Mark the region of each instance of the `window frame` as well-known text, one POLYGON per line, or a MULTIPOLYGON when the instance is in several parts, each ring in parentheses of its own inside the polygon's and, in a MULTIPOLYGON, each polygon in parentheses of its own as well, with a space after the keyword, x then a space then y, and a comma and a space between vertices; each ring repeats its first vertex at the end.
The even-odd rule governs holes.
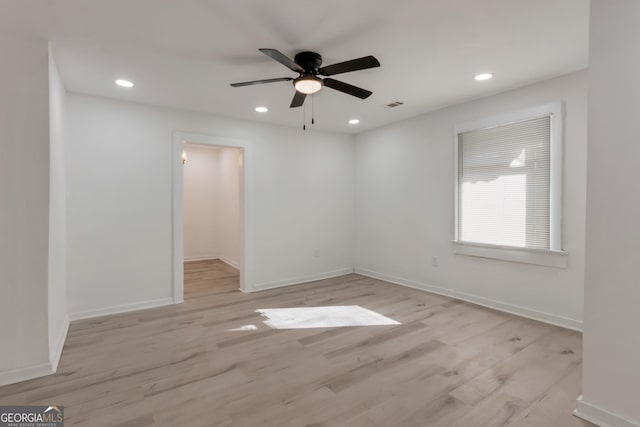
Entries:
POLYGON ((534 107, 466 122, 455 125, 453 134, 454 150, 454 224, 453 239, 454 253, 510 261, 565 268, 567 263, 567 252, 563 249, 562 234, 562 208, 563 162, 564 106, 562 101, 557 101, 534 107), (550 249, 541 249, 506 246, 462 241, 459 237, 459 171, 460 167, 459 150, 460 134, 468 132, 502 126, 543 117, 550 116, 550 214, 549 219, 550 249))

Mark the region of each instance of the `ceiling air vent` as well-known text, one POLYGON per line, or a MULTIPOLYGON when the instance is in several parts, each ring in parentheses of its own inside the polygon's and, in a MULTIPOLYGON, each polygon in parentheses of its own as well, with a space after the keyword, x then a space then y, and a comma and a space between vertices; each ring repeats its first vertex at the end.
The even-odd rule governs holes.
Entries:
POLYGON ((394 102, 387 104, 386 107, 392 108, 400 106, 404 104, 403 102, 398 101, 394 101, 394 102))

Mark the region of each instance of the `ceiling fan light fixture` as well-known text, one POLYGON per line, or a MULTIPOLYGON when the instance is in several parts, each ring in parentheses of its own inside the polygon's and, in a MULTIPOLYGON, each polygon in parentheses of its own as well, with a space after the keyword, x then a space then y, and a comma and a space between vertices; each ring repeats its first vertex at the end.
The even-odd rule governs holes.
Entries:
POLYGON ((362 99, 368 98, 374 93, 356 86, 328 77, 333 75, 379 67, 380 63, 375 57, 370 55, 322 67, 322 56, 316 52, 304 51, 298 53, 293 60, 276 49, 262 48, 258 50, 292 71, 298 73, 298 78, 284 77, 231 83, 231 87, 238 87, 286 81, 292 81, 296 91, 289 107, 294 108, 303 106, 307 95, 311 95, 321 90, 324 86, 342 93, 362 99), (319 75, 327 78, 321 79, 319 75))
POLYGON ((299 92, 308 95, 313 94, 319 91, 322 87, 322 80, 319 78, 312 75, 307 75, 295 79, 294 84, 295 90, 299 92))

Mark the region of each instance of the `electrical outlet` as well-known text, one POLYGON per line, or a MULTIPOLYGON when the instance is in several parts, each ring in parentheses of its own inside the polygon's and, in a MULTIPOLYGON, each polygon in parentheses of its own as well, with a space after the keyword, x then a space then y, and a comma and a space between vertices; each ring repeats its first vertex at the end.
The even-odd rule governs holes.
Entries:
POLYGON ((434 256, 434 257, 431 258, 431 263, 433 267, 438 267, 438 258, 434 256))

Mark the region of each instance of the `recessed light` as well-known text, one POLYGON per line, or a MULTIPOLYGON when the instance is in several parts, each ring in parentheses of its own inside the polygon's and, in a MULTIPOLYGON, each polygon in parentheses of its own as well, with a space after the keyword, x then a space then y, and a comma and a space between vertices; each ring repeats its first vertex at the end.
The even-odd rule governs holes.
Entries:
POLYGON ((479 81, 483 81, 491 79, 493 76, 492 74, 488 73, 483 73, 475 76, 475 80, 479 81))
POLYGON ((268 112, 268 108, 267 107, 259 106, 260 107, 256 107, 255 110, 256 112, 263 113, 268 112))
POLYGON ((126 88, 131 88, 135 85, 130 81, 122 79, 118 79, 114 81, 117 85, 126 88))
POLYGON ((360 123, 360 120, 358 119, 352 119, 348 121, 349 124, 354 125, 360 123))

